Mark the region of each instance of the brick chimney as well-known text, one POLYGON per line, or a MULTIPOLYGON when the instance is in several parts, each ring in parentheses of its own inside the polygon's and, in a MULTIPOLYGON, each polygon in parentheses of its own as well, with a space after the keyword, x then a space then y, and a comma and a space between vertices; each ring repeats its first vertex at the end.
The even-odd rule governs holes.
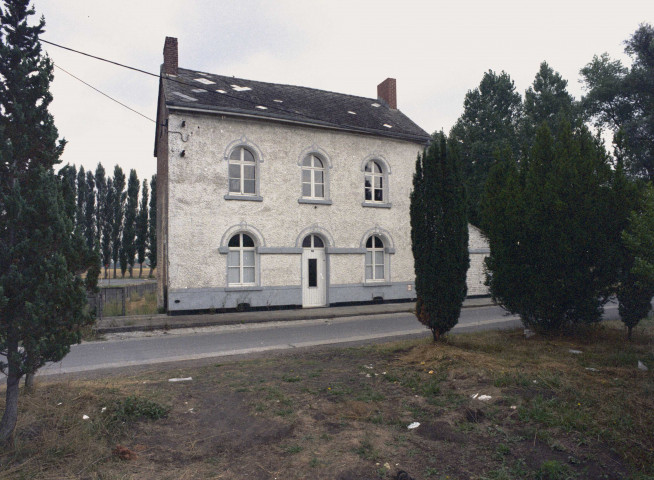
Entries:
POLYGON ((164 61, 162 71, 163 74, 178 75, 178 42, 177 38, 173 37, 166 37, 164 45, 163 53, 164 61))
POLYGON ((385 101, 391 109, 397 109, 396 79, 392 78, 388 78, 377 86, 378 98, 385 101))

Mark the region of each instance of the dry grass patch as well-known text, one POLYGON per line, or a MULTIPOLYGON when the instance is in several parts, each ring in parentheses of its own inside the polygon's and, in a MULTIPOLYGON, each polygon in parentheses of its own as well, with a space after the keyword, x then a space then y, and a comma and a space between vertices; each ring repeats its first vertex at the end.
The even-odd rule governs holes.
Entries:
POLYGON ((628 345, 618 324, 608 324, 567 337, 524 339, 519 331, 457 335, 438 345, 423 340, 398 342, 369 347, 321 349, 196 368, 160 370, 102 380, 41 384, 33 396, 22 396, 15 450, 0 452, 0 478, 159 479, 255 478, 268 479, 392 479, 401 468, 417 479, 575 479, 654 478, 653 374, 636 369, 637 359, 654 367, 653 322, 648 320, 628 345), (169 377, 194 377, 192 382, 170 383, 169 377), (406 428, 413 422, 421 422, 417 429, 406 428))

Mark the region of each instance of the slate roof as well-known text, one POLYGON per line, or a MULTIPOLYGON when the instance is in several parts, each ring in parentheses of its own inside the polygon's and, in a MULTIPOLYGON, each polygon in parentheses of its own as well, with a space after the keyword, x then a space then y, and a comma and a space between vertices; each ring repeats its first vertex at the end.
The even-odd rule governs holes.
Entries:
POLYGON ((400 111, 392 109, 382 100, 361 97, 296 86, 262 82, 211 74, 180 68, 177 76, 163 75, 163 88, 166 104, 170 109, 181 108, 201 109, 229 115, 253 116, 269 119, 345 130, 426 143, 430 136, 400 111))

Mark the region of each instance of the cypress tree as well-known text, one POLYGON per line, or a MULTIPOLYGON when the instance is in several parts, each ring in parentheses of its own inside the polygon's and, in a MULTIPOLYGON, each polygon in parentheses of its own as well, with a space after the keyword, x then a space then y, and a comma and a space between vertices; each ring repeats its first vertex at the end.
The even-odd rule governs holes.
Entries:
POLYGON ((64 202, 66 213, 69 218, 73 223, 75 222, 77 206, 77 189, 76 185, 77 173, 75 165, 70 165, 68 164, 61 168, 58 174, 62 187, 62 193, 64 197, 64 202))
MULTIPOLYGON (((73 236, 73 223, 69 217, 70 188, 64 201, 63 188, 71 183, 57 179, 53 169, 63 151, 66 142, 58 140, 58 133, 48 109, 52 99, 48 86, 53 78, 51 61, 42 54, 39 37, 44 30, 43 18, 32 26, 27 18, 35 12, 29 5, 29 0, 7 0, 0 10, 0 252, 0 371, 5 374, 7 383, 5 408, 0 425, 0 444, 11 442, 17 419, 20 377, 32 375, 47 362, 58 362, 68 353, 71 344, 81 340, 81 327, 92 321, 86 310, 86 294, 83 281, 76 273, 85 270, 90 264, 90 258, 73 236)), ((71 180, 67 171, 64 178, 71 180)))
POLYGON ((121 239, 124 217, 124 207, 126 198, 125 185, 125 175, 120 167, 117 164, 114 169, 113 184, 113 203, 112 201, 113 211, 111 219, 112 231, 112 259, 114 263, 114 278, 116 278, 116 272, 119 258, 119 254, 121 247, 121 239))
POLYGON ((157 265, 157 188, 157 179, 156 174, 152 176, 150 183, 150 194, 149 217, 148 240, 148 258, 150 262, 150 272, 149 276, 153 277, 153 271, 157 265))
POLYGON ((136 222, 136 240, 137 260, 140 266, 139 275, 140 279, 142 276, 143 262, 145 261, 145 257, 148 238, 148 183, 146 179, 144 179, 142 185, 142 195, 136 222))
POLYGON ((524 325, 538 331, 556 331, 575 324, 596 322, 600 319, 603 306, 616 280, 614 249, 619 231, 612 212, 617 199, 612 183, 612 174, 606 153, 598 140, 585 128, 574 129, 562 119, 554 137, 545 123, 538 129, 530 152, 516 165, 505 159, 492 169, 488 180, 482 210, 485 232, 489 241, 491 253, 487 261, 489 287, 494 300, 510 312, 519 315, 524 325))
POLYGON ((622 321, 628 328, 627 337, 631 341, 633 328, 638 324, 640 320, 646 318, 652 308, 651 301, 654 294, 654 187, 649 183, 643 192, 639 206, 631 213, 627 227, 622 233, 622 240, 625 252, 623 273, 618 290, 619 311, 622 321))
POLYGON ((136 224, 136 220, 138 204, 139 182, 136 171, 131 168, 128 182, 127 197, 127 202, 126 206, 121 249, 121 269, 123 277, 126 269, 129 268, 130 278, 133 278, 133 268, 135 260, 136 248, 135 242, 136 224))
POLYGON ((410 208, 412 247, 416 277, 415 281, 417 298, 416 313, 418 320, 430 329, 435 342, 458 323, 462 303, 467 293, 466 276, 469 265, 468 244, 468 232, 465 191, 454 144, 449 145, 443 132, 433 136, 432 143, 417 160, 410 208))

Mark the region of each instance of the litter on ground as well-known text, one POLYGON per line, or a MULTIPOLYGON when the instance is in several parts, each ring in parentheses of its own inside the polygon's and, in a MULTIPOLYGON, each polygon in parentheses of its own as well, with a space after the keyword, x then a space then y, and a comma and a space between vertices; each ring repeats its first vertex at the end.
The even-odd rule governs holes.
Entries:
POLYGON ((569 353, 574 354, 582 354, 583 352, 579 350, 571 349, 569 349, 569 353))
POLYGON ((480 395, 477 399, 481 401, 486 401, 491 399, 492 397, 489 395, 480 395))
POLYGON ((84 420, 89 420, 90 417, 86 415, 83 415, 82 418, 84 420))
POLYGON ((409 429, 414 429, 419 427, 420 425, 420 423, 418 422, 413 422, 406 427, 409 429))
POLYGON ((639 359, 638 364, 638 369, 644 371, 648 371, 648 367, 641 361, 639 359))
POLYGON ((186 377, 184 378, 172 378, 167 381, 171 382, 181 382, 192 381, 192 377, 186 377))

